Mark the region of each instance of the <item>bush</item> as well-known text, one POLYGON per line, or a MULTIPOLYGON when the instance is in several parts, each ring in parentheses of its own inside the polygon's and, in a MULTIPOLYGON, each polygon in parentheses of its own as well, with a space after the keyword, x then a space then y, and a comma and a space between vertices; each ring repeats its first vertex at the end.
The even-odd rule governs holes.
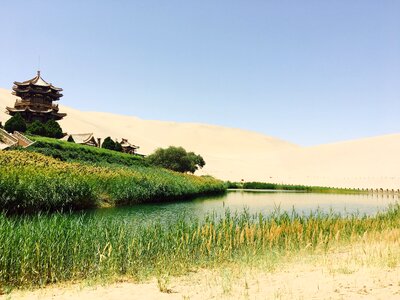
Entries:
POLYGON ((63 137, 63 133, 61 128, 59 124, 56 121, 52 120, 48 121, 44 124, 36 119, 35 121, 28 125, 27 126, 26 132, 29 134, 48 137, 55 138, 59 139, 59 138, 63 137))
POLYGON ((54 120, 50 120, 44 125, 45 131, 45 136, 58 139, 63 137, 63 132, 61 126, 54 120))
POLYGON ((121 144, 118 142, 116 142, 115 145, 114 150, 118 152, 122 152, 123 150, 121 144))
POLYGON ((111 150, 115 150, 115 143, 110 137, 106 137, 103 142, 102 144, 102 148, 108 149, 111 150))
POLYGON ((17 113, 9 119, 5 124, 4 129, 10 133, 12 133, 15 131, 24 132, 28 129, 27 128, 26 122, 19 113, 17 113))
POLYGON ((46 129, 42 122, 35 120, 37 121, 32 122, 31 124, 27 125, 27 129, 26 131, 28 134, 44 136, 46 135, 46 129))
POLYGON ((183 147, 177 147, 171 146, 165 149, 159 148, 152 154, 145 159, 151 164, 157 166, 164 167, 164 168, 183 173, 188 172, 193 173, 197 170, 205 165, 205 161, 201 156, 196 154, 192 152, 187 152, 183 147))

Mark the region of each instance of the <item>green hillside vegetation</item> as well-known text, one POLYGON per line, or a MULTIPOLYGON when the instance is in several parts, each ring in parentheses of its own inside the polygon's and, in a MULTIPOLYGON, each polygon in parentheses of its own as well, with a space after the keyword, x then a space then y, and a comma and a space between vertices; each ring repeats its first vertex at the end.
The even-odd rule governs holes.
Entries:
POLYGON ((97 164, 105 163, 110 164, 116 164, 125 166, 140 165, 147 165, 141 156, 128 154, 111 150, 76 144, 73 142, 68 142, 50 138, 35 136, 30 136, 30 137, 36 143, 22 150, 40 153, 66 162, 81 162, 97 164))
MULTIPOLYGON (((226 188, 224 183, 211 177, 201 177, 173 172, 162 168, 145 166, 138 163, 128 167, 114 164, 91 165, 86 163, 76 162, 64 162, 41 154, 28 151, 0 151, 0 210, 10 213, 31 213, 37 211, 46 211, 80 209, 105 205, 112 206, 150 202, 159 202, 182 199, 207 194, 224 192, 226 188)), ((121 157, 104 154, 105 159, 115 162, 121 157)), ((97 153, 96 159, 103 157, 100 149, 93 148, 93 153, 97 153)), ((68 158, 71 148, 67 151, 60 151, 62 158, 68 158)), ((121 161, 126 163, 131 159, 136 163, 135 156, 121 161)), ((50 149, 40 147, 36 149, 50 149)), ((71 144, 72 148, 77 145, 71 144)))

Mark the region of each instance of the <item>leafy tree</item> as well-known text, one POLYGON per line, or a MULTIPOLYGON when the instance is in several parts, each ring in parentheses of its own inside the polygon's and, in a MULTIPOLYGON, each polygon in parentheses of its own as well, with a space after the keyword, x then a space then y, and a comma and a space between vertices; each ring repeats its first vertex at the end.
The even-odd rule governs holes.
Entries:
POLYGON ((25 121, 19 113, 17 113, 9 119, 5 124, 4 129, 10 133, 13 133, 14 131, 25 132, 27 128, 26 122, 25 121))
POLYGON ((124 151, 123 150, 121 144, 122 143, 116 142, 115 141, 115 145, 114 150, 120 152, 124 151))
POLYGON ((27 129, 26 132, 30 134, 43 136, 47 136, 46 135, 47 132, 45 127, 42 122, 35 120, 37 121, 32 122, 31 124, 27 125, 27 129))
POLYGON ((146 159, 150 164, 166 168, 175 171, 184 173, 187 172, 193 173, 197 170, 205 165, 204 159, 199 155, 197 155, 193 152, 187 152, 183 147, 177 147, 171 146, 165 149, 159 148, 152 154, 146 157, 146 159))
POLYGON ((115 143, 110 137, 106 137, 103 142, 102 144, 102 148, 108 149, 111 150, 115 150, 115 143))
POLYGON ((53 138, 62 138, 63 136, 63 132, 61 126, 54 120, 48 120, 44 126, 45 130, 45 136, 53 138))

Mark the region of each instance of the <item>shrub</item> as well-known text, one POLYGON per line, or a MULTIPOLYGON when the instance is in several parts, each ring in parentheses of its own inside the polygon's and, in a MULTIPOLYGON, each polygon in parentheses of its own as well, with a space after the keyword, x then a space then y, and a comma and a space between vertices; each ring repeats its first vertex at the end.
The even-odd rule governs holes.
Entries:
POLYGON ((103 142, 102 144, 102 148, 108 149, 111 150, 115 150, 115 143, 110 137, 106 137, 103 142))
POLYGON ((26 122, 19 113, 17 113, 13 116, 6 122, 4 127, 6 131, 12 133, 15 131, 24 132, 28 129, 27 128, 26 122))
POLYGON ((27 126, 26 132, 29 134, 48 137, 55 138, 59 138, 63 137, 63 135, 62 130, 60 126, 56 121, 52 120, 48 121, 44 124, 36 119, 35 121, 28 125, 27 126))
POLYGON ((118 152, 122 152, 122 150, 123 150, 121 145, 118 141, 117 143, 116 141, 114 150, 118 152))
POLYGON ((205 165, 205 161, 201 156, 196 154, 192 152, 187 152, 183 147, 177 147, 171 146, 165 149, 159 148, 152 154, 145 159, 152 165, 163 167, 175 171, 184 173, 187 172, 193 173, 197 170, 205 165))
POLYGON ((55 138, 62 138, 63 136, 63 134, 61 126, 54 120, 50 120, 44 125, 45 129, 45 136, 55 138))
POLYGON ((42 122, 35 120, 37 121, 32 122, 31 124, 27 125, 27 129, 26 132, 30 134, 35 135, 45 136, 47 132, 46 133, 46 129, 42 122))

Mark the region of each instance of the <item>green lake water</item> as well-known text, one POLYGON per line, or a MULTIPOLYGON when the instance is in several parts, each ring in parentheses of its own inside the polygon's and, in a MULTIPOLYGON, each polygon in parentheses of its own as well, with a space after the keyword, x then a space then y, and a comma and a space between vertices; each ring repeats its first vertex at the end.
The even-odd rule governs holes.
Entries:
POLYGON ((150 223, 154 221, 168 222, 175 220, 181 216, 188 218, 197 218, 202 219, 206 215, 214 212, 219 215, 223 215, 228 208, 231 213, 240 212, 246 209, 249 213, 254 214, 262 213, 264 215, 268 215, 277 210, 290 212, 294 209, 298 213, 307 215, 312 211, 318 210, 327 213, 331 212, 338 213, 345 215, 357 214, 362 215, 373 215, 388 208, 390 204, 393 204, 399 201, 399 195, 392 195, 362 194, 356 195, 309 193, 274 191, 228 191, 227 194, 209 197, 202 197, 188 201, 184 201, 165 203, 146 204, 123 207, 98 209, 89 213, 97 216, 115 218, 131 222, 150 223))

